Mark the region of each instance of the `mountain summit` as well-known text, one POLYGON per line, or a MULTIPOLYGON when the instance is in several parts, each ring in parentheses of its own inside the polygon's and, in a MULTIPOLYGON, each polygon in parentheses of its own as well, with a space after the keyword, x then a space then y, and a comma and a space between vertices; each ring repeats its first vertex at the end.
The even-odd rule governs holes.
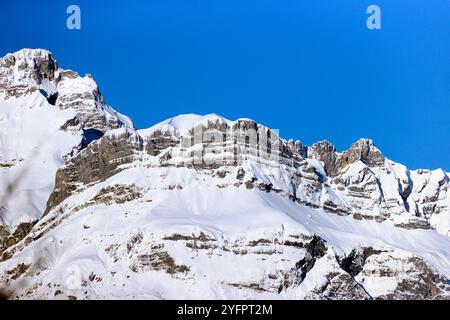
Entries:
POLYGON ((62 69, 49 51, 25 49, 0 58, 0 282, 14 298, 199 298, 242 299, 261 298, 286 299, 446 299, 450 297, 448 280, 450 276, 449 173, 439 170, 411 170, 385 157, 370 139, 360 139, 341 153, 328 140, 309 145, 280 137, 276 131, 247 118, 232 121, 218 115, 180 115, 143 130, 136 130, 130 119, 107 105, 92 76, 62 69))

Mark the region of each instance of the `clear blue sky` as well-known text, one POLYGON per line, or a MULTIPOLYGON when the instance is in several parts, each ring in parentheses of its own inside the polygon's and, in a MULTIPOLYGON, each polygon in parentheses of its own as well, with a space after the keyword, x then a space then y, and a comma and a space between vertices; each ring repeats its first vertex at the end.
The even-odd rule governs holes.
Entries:
POLYGON ((443 168, 450 172, 450 2, 446 0, 219 0, 79 1, 14 1, 2 0, 0 6, 0 55, 26 47, 50 49, 62 67, 93 74, 108 104, 131 117, 138 128, 143 128, 180 113, 218 113, 228 118, 249 117, 270 127, 279 129, 281 137, 299 139, 309 145, 318 140, 329 139, 341 151, 360 137, 372 138, 386 156, 411 168, 443 168), (372 32, 366 28, 366 7, 371 4, 380 5, 382 13, 382 30, 372 32), (71 4, 79 5, 82 12, 82 30, 70 31, 66 28, 66 7, 71 4))

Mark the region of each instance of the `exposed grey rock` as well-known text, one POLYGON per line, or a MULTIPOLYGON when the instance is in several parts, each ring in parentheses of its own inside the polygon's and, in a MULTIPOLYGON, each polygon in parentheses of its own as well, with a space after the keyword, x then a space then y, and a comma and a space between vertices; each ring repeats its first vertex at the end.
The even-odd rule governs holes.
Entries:
POLYGON ((16 244, 26 237, 30 232, 33 227, 38 221, 34 221, 32 222, 26 222, 19 224, 11 234, 7 231, 5 227, 0 226, 0 256, 7 249, 12 246, 16 244))
POLYGON ((70 159, 62 168, 58 170, 56 176, 55 189, 48 200, 46 213, 53 207, 60 203, 78 189, 82 185, 87 185, 94 182, 103 181, 108 178, 121 171, 121 165, 132 163, 136 152, 143 150, 143 143, 142 138, 132 132, 126 130, 122 130, 116 134, 112 134, 106 135, 101 139, 90 144, 83 150, 75 156, 70 159))
POLYGON ((321 288, 314 292, 320 299, 335 300, 370 300, 371 298, 369 294, 365 291, 363 287, 352 278, 350 274, 344 273, 331 273, 327 275, 327 281, 325 285, 321 288))
POLYGON ((323 161, 325 170, 330 177, 336 177, 343 169, 359 160, 368 165, 369 166, 379 166, 384 164, 385 158, 375 146, 372 140, 368 139, 361 139, 352 144, 350 148, 341 154, 337 152, 336 147, 327 141, 323 141, 313 144, 310 150, 310 157, 313 157, 323 161))
POLYGON ((351 145, 351 146, 348 150, 344 152, 340 158, 341 163, 340 166, 341 168, 356 161, 360 160, 369 166, 378 166, 384 164, 385 158, 381 153, 375 146, 372 140, 368 139, 361 139, 351 145))
POLYGON ((181 141, 175 137, 168 132, 164 132, 157 130, 149 136, 145 138, 145 149, 147 153, 153 156, 159 155, 162 151, 168 149, 166 148, 177 146, 181 141))
POLYGON ((0 92, 5 92, 5 98, 13 97, 17 97, 34 92, 39 90, 39 85, 43 83, 43 81, 54 81, 57 68, 58 70, 58 65, 52 54, 46 50, 37 50, 25 49, 15 53, 6 55, 6 56, 0 59, 0 92))

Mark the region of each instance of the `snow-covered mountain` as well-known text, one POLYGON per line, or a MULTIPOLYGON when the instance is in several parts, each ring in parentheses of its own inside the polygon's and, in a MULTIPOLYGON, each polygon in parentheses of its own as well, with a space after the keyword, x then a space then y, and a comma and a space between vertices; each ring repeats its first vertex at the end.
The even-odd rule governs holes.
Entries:
POLYGON ((0 59, 0 284, 12 298, 140 298, 163 299, 202 298, 343 299, 448 299, 450 271, 450 174, 441 170, 411 170, 386 158, 370 139, 361 139, 342 153, 326 140, 306 147, 300 141, 284 140, 274 131, 250 119, 229 120, 217 115, 180 115, 143 130, 136 130, 130 120, 107 105, 91 75, 82 77, 70 70, 62 70, 49 51, 25 49, 0 59))

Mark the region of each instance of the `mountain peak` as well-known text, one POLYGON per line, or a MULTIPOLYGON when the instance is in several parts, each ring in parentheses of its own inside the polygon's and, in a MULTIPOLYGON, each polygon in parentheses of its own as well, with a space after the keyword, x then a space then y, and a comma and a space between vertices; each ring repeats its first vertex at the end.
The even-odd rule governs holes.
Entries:
POLYGON ((347 162, 352 163, 358 160, 360 160, 364 163, 368 165, 373 166, 381 165, 384 163, 385 159, 380 150, 375 146, 374 142, 371 139, 363 138, 352 144, 350 148, 346 151, 343 154, 347 162))
POLYGON ((0 93, 4 92, 6 98, 13 96, 18 97, 38 90, 40 85, 45 85, 49 82, 53 82, 57 77, 58 64, 50 51, 42 49, 24 49, 14 53, 10 53, 0 59, 0 93))
POLYGON ((83 78, 74 71, 61 69, 50 51, 43 49, 24 49, 6 55, 0 59, 0 95, 6 99, 15 98, 34 99, 42 95, 51 104, 62 110, 71 108, 77 113, 77 120, 73 123, 80 123, 84 129, 95 129, 104 133, 108 130, 125 126, 133 128, 131 120, 120 114, 105 103, 97 84, 91 74, 86 74, 83 78))
POLYGON ((8 54, 1 59, 1 66, 5 68, 15 68, 15 71, 18 72, 29 69, 30 73, 42 79, 54 80, 54 72, 58 69, 58 64, 52 53, 50 51, 43 49, 23 49, 17 52, 8 54))
POLYGON ((147 136, 152 134, 157 131, 168 132, 174 134, 178 134, 182 135, 187 133, 191 129, 197 125, 201 123, 213 122, 226 123, 230 123, 231 121, 221 116, 214 113, 203 115, 190 113, 188 114, 181 114, 171 118, 165 120, 147 129, 138 130, 143 136, 147 136))
POLYGON ((56 60, 54 59, 53 54, 49 50, 43 49, 38 48, 38 49, 25 48, 15 52, 6 54, 2 59, 10 59, 14 58, 17 61, 33 62, 40 63, 44 61, 46 62, 51 61, 51 62, 56 64, 56 60))
POLYGON ((384 164, 385 159, 381 152, 375 145, 371 139, 363 138, 353 143, 350 148, 341 153, 337 152, 336 147, 327 140, 320 141, 312 145, 310 149, 311 158, 316 158, 323 161, 326 172, 331 176, 337 175, 342 169, 355 162, 360 161, 369 166, 378 166, 384 164))

